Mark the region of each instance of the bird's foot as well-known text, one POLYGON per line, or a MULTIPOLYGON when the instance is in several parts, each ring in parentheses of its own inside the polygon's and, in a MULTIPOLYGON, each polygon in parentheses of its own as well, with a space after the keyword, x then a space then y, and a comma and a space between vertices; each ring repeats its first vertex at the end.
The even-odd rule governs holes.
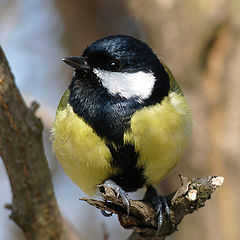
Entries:
POLYGON ((149 186, 145 194, 144 199, 145 200, 151 203, 154 207, 157 213, 158 219, 158 223, 156 235, 159 235, 160 233, 163 222, 164 214, 169 222, 170 220, 170 209, 167 202, 166 198, 158 194, 155 188, 151 186, 149 186))
MULTIPOLYGON (((113 181, 111 180, 106 180, 104 183, 104 185, 114 190, 117 195, 118 198, 120 196, 122 200, 123 205, 126 207, 127 211, 127 215, 129 215, 130 207, 129 197, 127 193, 128 192, 126 192, 118 185, 113 181)), ((108 217, 112 215, 112 214, 107 213, 103 210, 101 211, 103 215, 108 217)))

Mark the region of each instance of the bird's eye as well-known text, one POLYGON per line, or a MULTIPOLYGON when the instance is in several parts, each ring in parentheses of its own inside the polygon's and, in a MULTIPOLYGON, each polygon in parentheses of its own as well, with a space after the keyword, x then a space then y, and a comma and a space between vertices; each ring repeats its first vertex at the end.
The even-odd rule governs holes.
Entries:
POLYGON ((110 61, 109 63, 108 61, 107 68, 108 70, 113 71, 118 71, 120 69, 120 65, 119 62, 115 61, 110 61))

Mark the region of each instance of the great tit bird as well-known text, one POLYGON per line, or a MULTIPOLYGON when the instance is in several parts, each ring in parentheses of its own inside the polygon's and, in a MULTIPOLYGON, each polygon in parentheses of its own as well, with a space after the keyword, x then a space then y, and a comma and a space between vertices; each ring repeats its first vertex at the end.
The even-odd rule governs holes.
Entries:
POLYGON ((133 192, 145 185, 150 189, 161 181, 176 164, 181 157, 187 144, 190 135, 192 122, 188 103, 170 71, 166 66, 156 55, 147 44, 130 36, 122 35, 116 35, 103 38, 93 43, 84 50, 82 56, 67 57, 62 60, 75 69, 71 83, 62 97, 57 110, 55 123, 53 129, 53 149, 66 174, 88 195, 96 194, 96 185, 104 183, 113 188, 122 198, 125 205, 129 208, 129 204, 127 192, 133 192))

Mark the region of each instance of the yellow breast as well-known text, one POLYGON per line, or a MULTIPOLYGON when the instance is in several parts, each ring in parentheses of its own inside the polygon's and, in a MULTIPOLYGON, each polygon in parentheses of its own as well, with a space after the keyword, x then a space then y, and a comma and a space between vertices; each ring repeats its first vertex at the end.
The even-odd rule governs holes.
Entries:
POLYGON ((71 106, 67 104, 66 108, 57 111, 52 137, 53 145, 53 149, 66 174, 86 193, 89 195, 94 195, 97 185, 101 183, 108 178, 112 171, 110 163, 111 159, 111 154, 109 150, 102 139, 96 135, 90 127, 80 118, 74 113, 71 106))
MULTIPOLYGON (((139 154, 139 158, 137 164, 138 167, 143 167, 147 185, 153 185, 159 183, 176 164, 182 155, 188 141, 191 130, 191 116, 188 104, 182 93, 171 92, 161 103, 154 106, 145 107, 134 114, 131 119, 130 124, 130 130, 124 134, 124 142, 133 144, 136 150, 139 154)), ((59 109, 57 113, 52 135, 53 143, 53 148, 59 161, 67 175, 88 195, 94 195, 97 185, 103 182, 116 172, 111 165, 112 158, 109 150, 105 144, 104 140, 97 136, 90 126, 85 123, 81 118, 74 113, 72 107, 68 104, 64 105, 60 104, 59 109)), ((62 97, 67 99, 67 93, 62 97)))
POLYGON ((187 144, 190 135, 192 122, 188 104, 184 96, 181 93, 171 92, 168 97, 165 97, 161 104, 149 107, 146 107, 134 114, 131 119, 131 128, 124 136, 125 143, 130 143, 134 145, 139 154, 138 166, 144 168, 144 174, 147 181, 146 185, 153 185, 159 183, 176 164, 181 157, 187 144))

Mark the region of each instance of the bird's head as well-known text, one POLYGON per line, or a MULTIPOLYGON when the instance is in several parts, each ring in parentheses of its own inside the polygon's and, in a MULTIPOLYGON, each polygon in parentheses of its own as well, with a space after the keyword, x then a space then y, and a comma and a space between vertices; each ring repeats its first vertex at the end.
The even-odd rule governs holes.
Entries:
MULTIPOLYGON (((162 100, 164 96, 167 96, 170 88, 168 72, 167 74, 164 67, 148 45, 141 41, 129 36, 123 35, 117 35, 111 36, 99 40, 93 43, 85 49, 82 56, 68 57, 64 58, 63 61, 74 68, 75 68, 78 73, 93 76, 95 81, 97 79, 101 86, 107 89, 108 92, 112 95, 117 95, 123 98, 135 98, 141 101, 162 100)), ((87 80, 91 82, 91 78, 87 80)))

